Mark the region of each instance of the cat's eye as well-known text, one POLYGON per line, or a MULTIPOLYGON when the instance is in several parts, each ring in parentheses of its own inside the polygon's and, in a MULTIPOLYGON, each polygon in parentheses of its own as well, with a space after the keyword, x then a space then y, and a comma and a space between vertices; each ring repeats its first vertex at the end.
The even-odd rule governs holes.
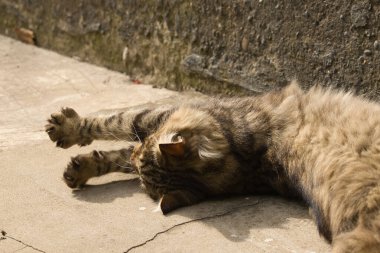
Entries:
POLYGON ((172 143, 181 142, 183 140, 182 137, 178 132, 177 134, 173 135, 172 139, 171 137, 171 141, 172 143))

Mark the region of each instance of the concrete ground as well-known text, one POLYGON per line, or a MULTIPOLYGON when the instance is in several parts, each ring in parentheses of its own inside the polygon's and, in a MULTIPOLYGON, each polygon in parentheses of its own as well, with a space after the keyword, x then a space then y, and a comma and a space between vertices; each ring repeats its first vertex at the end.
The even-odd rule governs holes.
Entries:
POLYGON ((146 252, 329 252, 330 248, 318 234, 305 206, 278 198, 246 196, 208 201, 195 206, 180 209, 166 216, 155 211, 157 204, 140 190, 138 181, 131 175, 115 174, 92 180, 84 190, 73 191, 67 187, 61 179, 63 170, 72 155, 96 149, 109 149, 122 146, 123 143, 107 143, 97 142, 86 148, 75 147, 65 150, 56 148, 43 129, 48 116, 63 106, 74 107, 81 115, 107 110, 112 111, 149 102, 156 103, 169 99, 188 98, 194 94, 184 95, 162 89, 155 89, 150 86, 133 84, 126 75, 91 65, 0 36, 0 227, 0 252, 146 252))

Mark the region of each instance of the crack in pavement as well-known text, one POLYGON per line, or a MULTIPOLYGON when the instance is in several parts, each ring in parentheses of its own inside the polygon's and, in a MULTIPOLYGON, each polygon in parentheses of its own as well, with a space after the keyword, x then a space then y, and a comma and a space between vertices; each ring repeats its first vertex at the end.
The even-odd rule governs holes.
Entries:
POLYGON ((13 253, 15 253, 20 251, 26 248, 27 248, 29 247, 25 246, 12 252, 13 253))
POLYGON ((3 238, 8 238, 18 242, 24 245, 25 247, 21 249, 23 249, 27 247, 32 248, 32 249, 37 251, 39 252, 46 253, 46 252, 32 246, 23 242, 22 241, 15 238, 11 236, 7 235, 7 233, 5 231, 1 230, 2 239, 3 238))
POLYGON ((237 207, 231 209, 227 211, 209 216, 194 219, 184 222, 176 224, 164 230, 157 233, 152 237, 145 241, 139 244, 133 246, 126 250, 124 253, 129 253, 130 251, 143 246, 150 242, 154 240, 160 235, 165 233, 177 227, 185 225, 191 223, 206 220, 217 218, 229 215, 236 211, 240 210, 240 209, 257 205, 261 201, 255 201, 257 202, 251 204, 237 207))

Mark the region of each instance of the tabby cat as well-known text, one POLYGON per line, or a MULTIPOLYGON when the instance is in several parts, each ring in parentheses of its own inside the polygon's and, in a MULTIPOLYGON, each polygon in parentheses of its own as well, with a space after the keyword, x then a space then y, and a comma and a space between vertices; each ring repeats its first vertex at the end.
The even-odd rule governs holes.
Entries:
POLYGON ((46 131, 51 139, 58 147, 67 148, 75 144, 88 145, 94 140, 123 140, 136 142, 124 149, 113 151, 96 151, 72 158, 63 175, 66 184, 72 188, 81 187, 90 178, 113 172, 137 173, 141 181, 141 185, 152 198, 160 201, 161 210, 165 214, 177 208, 193 204, 212 196, 227 194, 252 194, 275 193, 288 197, 301 198, 308 204, 322 236, 333 245, 333 253, 361 252, 366 253, 380 253, 380 105, 342 92, 315 87, 304 93, 294 82, 285 88, 256 97, 215 99, 209 98, 195 102, 137 110, 130 110, 107 117, 80 117, 72 108, 63 108, 61 112, 52 114, 46 126, 46 131))

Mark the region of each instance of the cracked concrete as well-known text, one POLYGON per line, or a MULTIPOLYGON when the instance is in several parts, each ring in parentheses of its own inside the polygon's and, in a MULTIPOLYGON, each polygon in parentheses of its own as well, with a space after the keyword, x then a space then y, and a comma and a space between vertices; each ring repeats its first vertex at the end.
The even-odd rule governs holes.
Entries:
POLYGON ((22 245, 24 246, 18 249, 13 251, 14 252, 18 252, 22 251, 25 252, 25 249, 30 249, 35 252, 45 252, 32 246, 32 245, 27 244, 9 235, 4 231, 1 231, 2 236, 1 239, 2 240, 9 239, 15 241, 13 242, 17 242, 22 245))
POLYGON ((204 217, 194 219, 177 224, 176 224, 169 228, 164 230, 157 233, 151 238, 137 245, 134 245, 124 252, 128 253, 135 249, 139 248, 154 240, 160 235, 166 233, 175 228, 194 222, 203 221, 211 219, 213 219, 228 215, 232 213, 237 210, 245 208, 256 205, 260 202, 258 201, 256 202, 248 205, 238 206, 232 209, 233 210, 226 211, 222 213, 204 217))
POLYGON ((93 180, 81 191, 72 191, 61 181, 62 171, 71 156, 97 149, 115 149, 121 147, 123 143, 96 142, 85 148, 74 147, 67 150, 56 149, 43 130, 46 118, 63 106, 71 106, 82 114, 97 112, 106 113, 130 106, 136 106, 146 103, 162 103, 167 100, 189 98, 190 94, 185 95, 162 89, 155 89, 150 86, 132 84, 127 76, 65 57, 0 36, 0 200, 0 229, 6 233, 0 238, 0 252, 68 252, 215 252, 327 252, 331 249, 319 236, 305 206, 274 197, 245 196, 211 200, 195 206, 180 209, 166 216, 154 211, 157 204, 140 190, 138 180, 132 175, 114 174, 93 180))

